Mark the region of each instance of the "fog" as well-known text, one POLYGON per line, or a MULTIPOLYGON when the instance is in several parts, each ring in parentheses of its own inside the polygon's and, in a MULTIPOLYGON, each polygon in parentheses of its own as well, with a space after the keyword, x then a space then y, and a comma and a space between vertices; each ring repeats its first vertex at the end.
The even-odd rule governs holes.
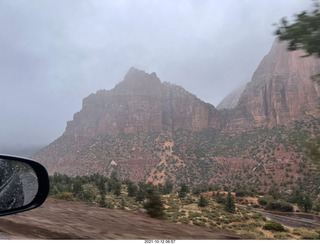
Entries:
POLYGON ((76 0, 0 0, 0 65, 1 103, 0 154, 32 147, 40 147, 48 144, 60 136, 65 129, 67 121, 72 120, 73 114, 81 109, 82 99, 100 89, 111 89, 121 80, 132 66, 150 73, 155 71, 161 80, 173 83, 181 86, 202 100, 216 106, 229 92, 242 83, 248 82, 264 55, 268 53, 275 38, 273 32, 276 27, 271 24, 278 23, 281 18, 312 8, 312 1, 292 0, 270 0, 266 1, 246 0, 186 0, 138 1, 76 0))

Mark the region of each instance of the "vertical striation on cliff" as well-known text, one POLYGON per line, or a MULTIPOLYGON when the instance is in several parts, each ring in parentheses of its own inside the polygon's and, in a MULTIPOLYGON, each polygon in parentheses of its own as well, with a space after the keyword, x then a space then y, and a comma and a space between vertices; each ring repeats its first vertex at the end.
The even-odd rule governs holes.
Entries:
POLYGON ((315 57, 308 57, 302 58, 305 52, 301 51, 288 52, 287 47, 287 43, 276 40, 267 56, 265 56, 254 73, 251 80, 247 85, 240 97, 237 105, 234 109, 234 114, 228 120, 228 124, 227 129, 234 130, 235 127, 267 127, 271 128, 275 126, 286 125, 295 120, 302 119, 306 114, 315 117, 320 117, 320 89, 319 84, 313 82, 310 77, 313 75, 320 73, 320 60, 315 57))

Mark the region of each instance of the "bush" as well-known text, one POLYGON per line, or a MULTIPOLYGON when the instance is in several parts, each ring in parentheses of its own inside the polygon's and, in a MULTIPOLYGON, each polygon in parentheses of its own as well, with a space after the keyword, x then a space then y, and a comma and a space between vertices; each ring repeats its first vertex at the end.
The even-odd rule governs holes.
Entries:
POLYGON ((75 199, 72 193, 70 192, 65 192, 51 196, 53 198, 63 200, 70 201, 74 201, 75 199))
POLYGON ((273 196, 266 195, 266 196, 258 198, 258 201, 260 205, 265 206, 269 203, 268 202, 275 200, 271 197, 273 196))
POLYGON ((267 206, 265 208, 268 210, 277 210, 285 212, 292 212, 293 210, 293 206, 289 203, 281 199, 279 200, 275 200, 272 196, 268 195, 264 196, 266 197, 262 197, 258 199, 259 204, 263 206, 267 206))
POLYGON ((320 235, 317 233, 312 231, 306 230, 307 231, 303 231, 301 235, 301 239, 304 240, 316 240, 320 239, 320 235))
POLYGON ((275 200, 277 201, 272 201, 267 203, 266 209, 271 210, 277 210, 285 212, 292 212, 293 210, 293 206, 290 204, 282 200, 275 200))
POLYGON ((264 214, 260 213, 254 213, 252 216, 253 219, 258 220, 266 221, 266 218, 264 214))
POLYGON ((265 224, 263 228, 266 230, 277 231, 282 232, 280 231, 285 231, 285 230, 284 226, 280 223, 276 221, 272 220, 270 221, 269 221, 265 224))

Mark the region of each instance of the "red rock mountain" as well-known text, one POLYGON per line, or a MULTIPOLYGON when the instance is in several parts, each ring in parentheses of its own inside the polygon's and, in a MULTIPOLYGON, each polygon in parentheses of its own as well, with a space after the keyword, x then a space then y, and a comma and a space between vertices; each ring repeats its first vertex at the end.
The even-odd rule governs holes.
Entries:
POLYGON ((237 182, 253 183, 261 185, 261 189, 273 182, 280 184, 284 175, 294 184, 300 176, 296 176, 296 170, 306 170, 304 157, 309 158, 305 153, 296 152, 298 144, 289 136, 291 130, 299 130, 295 126, 295 122, 310 123, 306 130, 309 134, 316 135, 320 130, 319 122, 320 86, 310 80, 310 76, 320 72, 320 61, 312 57, 302 58, 303 53, 299 51, 291 52, 286 51, 286 44, 275 41, 269 53, 261 62, 251 80, 233 104, 224 106, 233 108, 218 110, 212 105, 202 101, 181 87, 160 81, 155 73, 149 74, 132 67, 122 81, 111 90, 101 90, 84 98, 81 111, 75 114, 73 120, 68 122, 64 134, 50 145, 36 154, 34 158, 46 166, 50 174, 57 172, 72 175, 91 174, 97 172, 108 175, 115 169, 120 177, 137 181, 150 181, 156 184, 170 179, 176 182, 187 182, 194 185, 209 184, 218 184, 231 185, 237 182))
POLYGON ((96 94, 92 94, 83 100, 82 110, 74 115, 73 121, 68 122, 65 135, 70 135, 76 138, 92 138, 99 135, 116 135, 120 133, 137 133, 160 132, 167 129, 177 130, 181 128, 196 131, 209 127, 220 128, 219 116, 217 116, 217 110, 211 105, 201 101, 181 87, 161 82, 155 73, 149 74, 134 68, 131 68, 123 80, 110 91, 100 90, 96 94))
POLYGON ((291 121, 302 119, 307 115, 319 117, 320 113, 320 85, 310 80, 310 76, 320 73, 320 59, 313 57, 301 58, 306 54, 302 51, 297 51, 291 52, 287 51, 287 43, 275 40, 270 52, 265 56, 259 65, 252 78, 241 95, 235 108, 237 116, 234 118, 228 118, 228 124, 227 128, 231 130, 241 130, 253 127, 262 127, 266 126, 270 128, 281 125, 288 125, 291 121))

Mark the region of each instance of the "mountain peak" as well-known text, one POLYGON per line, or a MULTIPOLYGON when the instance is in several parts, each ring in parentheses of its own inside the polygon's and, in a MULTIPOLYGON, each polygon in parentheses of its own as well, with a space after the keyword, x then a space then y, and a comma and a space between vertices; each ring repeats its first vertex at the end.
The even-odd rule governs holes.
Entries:
POLYGON ((157 78, 155 79, 159 80, 155 72, 153 72, 150 74, 145 72, 145 71, 137 69, 138 68, 132 67, 131 67, 127 73, 124 78, 125 82, 127 80, 131 81, 130 80, 146 79, 149 78, 157 78))

